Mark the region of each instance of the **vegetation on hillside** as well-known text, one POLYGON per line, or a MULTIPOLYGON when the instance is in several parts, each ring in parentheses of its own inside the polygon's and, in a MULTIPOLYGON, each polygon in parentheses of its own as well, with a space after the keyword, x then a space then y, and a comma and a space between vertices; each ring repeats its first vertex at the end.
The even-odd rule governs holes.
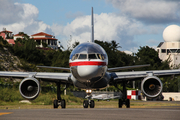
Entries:
MULTIPOLYGON (((21 61, 21 65, 19 64, 18 66, 27 71, 40 71, 45 72, 43 71, 54 72, 67 72, 65 71, 61 71, 48 69, 37 69, 36 66, 37 65, 53 66, 58 67, 69 67, 69 56, 72 50, 73 49, 69 49, 72 48, 76 47, 79 43, 80 42, 75 42, 70 48, 69 46, 67 50, 60 49, 56 50, 49 48, 44 49, 40 49, 36 47, 36 41, 35 43, 33 39, 31 39, 27 36, 23 38, 25 39, 19 39, 16 41, 14 46, 9 45, 6 40, 3 40, 0 36, 0 50, 5 50, 1 48, 8 48, 9 51, 13 54, 17 56, 21 61)), ((108 67, 116 67, 134 65, 150 64, 152 66, 148 67, 133 69, 136 70, 152 70, 169 69, 169 60, 165 61, 161 61, 158 56, 158 54, 154 49, 147 46, 141 47, 139 48, 137 53, 133 53, 132 55, 127 54, 121 51, 120 52, 121 46, 114 39, 110 42, 95 40, 95 42, 104 48, 108 55, 109 61, 108 67)), ((163 91, 178 91, 178 79, 175 77, 172 78, 171 77, 167 78, 162 78, 162 82, 164 83, 164 87, 163 91)), ((46 82, 42 82, 42 86, 47 87, 55 86, 55 84, 53 83, 47 84, 46 82)), ((115 87, 111 86, 107 89, 110 90, 115 91, 116 89, 115 87)), ((71 90, 77 89, 72 86, 69 88, 69 92, 71 90)), ((130 82, 131 83, 127 86, 132 89, 132 83, 130 82)), ((140 81, 135 83, 137 87, 138 88, 140 81)))

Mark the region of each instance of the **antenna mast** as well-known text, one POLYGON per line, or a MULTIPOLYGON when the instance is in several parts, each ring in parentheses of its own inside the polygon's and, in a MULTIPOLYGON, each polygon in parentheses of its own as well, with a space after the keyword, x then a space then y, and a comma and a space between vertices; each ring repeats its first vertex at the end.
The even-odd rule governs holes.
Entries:
POLYGON ((93 12, 93 7, 92 7, 91 20, 91 42, 94 42, 94 25, 93 12))

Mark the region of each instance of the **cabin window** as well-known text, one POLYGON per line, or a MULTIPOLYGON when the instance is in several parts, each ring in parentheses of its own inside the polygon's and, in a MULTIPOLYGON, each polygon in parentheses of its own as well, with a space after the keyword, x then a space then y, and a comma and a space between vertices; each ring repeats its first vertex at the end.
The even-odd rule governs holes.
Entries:
POLYGON ((80 54, 78 59, 87 59, 87 54, 80 54))
POLYGON ((90 59, 97 59, 96 54, 89 54, 88 57, 90 59))

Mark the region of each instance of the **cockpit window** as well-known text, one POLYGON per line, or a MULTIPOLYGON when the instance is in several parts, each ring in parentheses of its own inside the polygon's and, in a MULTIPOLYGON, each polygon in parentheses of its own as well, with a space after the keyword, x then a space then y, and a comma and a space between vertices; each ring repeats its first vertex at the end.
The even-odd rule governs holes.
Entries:
POLYGON ((75 54, 74 59, 72 60, 78 59, 79 54, 75 54))
POLYGON ((106 55, 101 54, 102 58, 103 61, 106 57, 104 56, 106 55))
POLYGON ((90 59, 97 59, 96 54, 89 54, 88 57, 90 59))
POLYGON ((106 58, 104 54, 97 54, 98 59, 103 60, 106 58))
POLYGON ((72 60, 81 59, 98 59, 102 60, 106 59, 106 55, 104 54, 99 54, 95 53, 97 54, 76 54, 72 56, 72 60))
POLYGON ((97 54, 98 59, 102 60, 102 58, 101 54, 97 54))
POLYGON ((87 59, 87 54, 80 54, 78 59, 87 59))

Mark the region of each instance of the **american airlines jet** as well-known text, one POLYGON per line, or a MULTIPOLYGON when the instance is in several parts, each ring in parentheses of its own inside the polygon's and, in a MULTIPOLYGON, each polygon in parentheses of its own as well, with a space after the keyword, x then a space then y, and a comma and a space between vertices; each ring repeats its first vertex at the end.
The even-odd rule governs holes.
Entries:
POLYGON ((69 64, 70 68, 55 67, 41 66, 36 66, 40 68, 55 69, 71 71, 68 73, 63 73, 41 72, 10 72, 0 71, 0 77, 9 77, 20 78, 24 79, 20 82, 19 89, 20 93, 25 99, 32 100, 38 97, 40 90, 40 85, 39 80, 50 82, 55 82, 57 86, 57 98, 54 102, 54 108, 58 108, 59 105, 63 108, 66 108, 66 104, 65 100, 61 98, 62 90, 61 92, 60 85, 65 83, 68 88, 69 83, 80 89, 86 90, 87 96, 87 100, 84 100, 83 105, 84 108, 89 108, 87 107, 94 108, 95 104, 91 98, 91 94, 92 90, 102 89, 107 87, 109 84, 115 86, 118 90, 117 84, 123 84, 123 89, 122 91, 123 95, 122 99, 119 99, 119 107, 120 109, 124 103, 128 109, 130 106, 130 101, 127 97, 127 93, 126 86, 129 81, 133 81, 137 80, 142 79, 141 86, 142 93, 146 96, 150 98, 155 98, 160 95, 162 91, 163 85, 161 81, 157 76, 162 76, 180 74, 180 70, 168 70, 146 71, 120 72, 113 72, 119 70, 136 68, 150 66, 148 65, 140 65, 123 67, 109 68, 107 67, 108 63, 108 56, 103 48, 99 45, 94 42, 94 34, 93 11, 93 7, 92 10, 92 37, 90 42, 83 43, 77 46, 72 52, 69 59, 69 64))

